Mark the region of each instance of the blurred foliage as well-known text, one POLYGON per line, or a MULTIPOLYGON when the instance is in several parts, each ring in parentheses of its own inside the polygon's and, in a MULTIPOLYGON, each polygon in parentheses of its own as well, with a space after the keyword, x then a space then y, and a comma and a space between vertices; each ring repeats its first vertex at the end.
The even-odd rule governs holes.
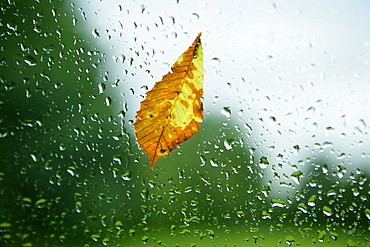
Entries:
POLYGON ((343 164, 331 164, 324 158, 316 163, 304 162, 307 169, 289 174, 280 174, 281 164, 270 164, 268 154, 262 154, 249 143, 248 136, 242 136, 238 126, 220 116, 208 114, 198 133, 170 155, 158 162, 156 173, 149 170, 147 158, 137 147, 125 115, 125 99, 113 99, 110 95, 115 88, 105 87, 115 83, 101 67, 107 58, 75 30, 73 6, 68 10, 61 1, 10 1, 2 7, 0 81, 1 120, 0 159, 0 243, 9 246, 93 246, 98 245, 131 246, 145 243, 158 246, 227 244, 269 246, 279 244, 288 245, 310 243, 322 246, 369 246, 369 226, 370 210, 368 206, 369 192, 368 174, 358 169, 348 172, 343 164))

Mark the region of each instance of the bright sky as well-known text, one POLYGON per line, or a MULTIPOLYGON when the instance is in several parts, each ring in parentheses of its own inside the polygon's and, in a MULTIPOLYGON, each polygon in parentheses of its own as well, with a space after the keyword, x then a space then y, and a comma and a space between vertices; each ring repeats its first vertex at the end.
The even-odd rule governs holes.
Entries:
POLYGON ((345 165, 353 163, 351 168, 362 167, 369 162, 370 148, 368 133, 370 124, 369 103, 370 84, 370 1, 347 1, 225 1, 169 0, 165 1, 124 1, 120 6, 118 1, 103 1, 90 4, 82 1, 74 6, 78 27, 89 36, 101 52, 107 54, 106 70, 112 75, 127 81, 120 84, 120 90, 115 97, 122 97, 122 91, 128 98, 127 103, 129 107, 128 118, 133 120, 145 90, 140 87, 146 86, 150 89, 169 70, 170 66, 193 41, 198 32, 202 31, 205 57, 205 110, 211 115, 221 115, 224 107, 231 109, 230 126, 249 124, 253 129, 251 141, 261 150, 260 156, 268 156, 271 163, 284 162, 294 164, 309 157, 319 157, 326 156, 335 163, 341 162, 345 165), (126 68, 136 76, 129 76, 122 72, 126 68), (124 54, 126 58, 124 64, 117 62, 124 54), (284 154, 283 162, 277 158, 278 154, 284 154), (100 37, 94 38, 94 30, 100 33, 100 37), (294 145, 299 145, 300 151, 293 149, 294 145), (83 11, 87 21, 81 20, 83 11), (129 67, 130 56, 134 63, 129 67), (136 93, 130 95, 130 88, 136 93))

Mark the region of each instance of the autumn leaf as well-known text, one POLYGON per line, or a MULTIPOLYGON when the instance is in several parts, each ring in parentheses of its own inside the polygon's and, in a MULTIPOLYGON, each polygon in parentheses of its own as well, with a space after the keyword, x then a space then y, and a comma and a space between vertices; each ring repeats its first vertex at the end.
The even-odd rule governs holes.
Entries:
POLYGON ((155 83, 155 85, 151 90, 147 92, 146 97, 141 103, 140 109, 137 113, 136 120, 134 126, 138 144, 143 151, 148 154, 150 161, 150 166, 152 170, 155 163, 161 157, 167 155, 181 143, 194 135, 200 128, 199 126, 203 118, 203 109, 201 99, 203 92, 203 81, 204 75, 202 45, 200 39, 201 33, 199 33, 193 43, 178 59, 173 65, 170 72, 163 76, 162 80, 155 83))

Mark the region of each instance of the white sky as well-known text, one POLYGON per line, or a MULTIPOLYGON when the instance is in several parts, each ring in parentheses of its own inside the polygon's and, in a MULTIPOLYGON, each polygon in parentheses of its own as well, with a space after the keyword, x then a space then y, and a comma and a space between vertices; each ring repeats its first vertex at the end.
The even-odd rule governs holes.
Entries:
POLYGON ((129 108, 128 118, 133 120, 142 98, 142 86, 152 87, 168 71, 170 66, 193 41, 198 32, 202 31, 205 57, 205 111, 214 116, 221 115, 222 107, 229 107, 232 113, 229 124, 242 126, 246 122, 253 127, 252 140, 261 151, 261 156, 269 156, 270 163, 282 162, 276 156, 283 153, 286 162, 296 163, 309 157, 324 155, 336 162, 352 163, 353 168, 369 162, 370 148, 368 135, 370 120, 369 108, 370 78, 370 1, 358 1, 225 1, 169 0, 165 1, 102 1, 74 3, 78 27, 89 36, 101 52, 107 54, 106 70, 112 75, 127 81, 120 84, 120 90, 115 97, 122 97, 122 92, 126 94, 129 108), (115 58, 126 57, 124 64, 114 62, 115 58), (126 68, 136 76, 127 76, 122 72, 126 68), (301 149, 298 155, 294 149, 293 145, 299 145, 301 149), (92 34, 96 28, 101 37, 95 38, 92 34), (130 55, 133 59, 133 65, 129 66, 130 55), (136 93, 130 95, 130 87, 136 93), (82 20, 82 12, 87 20, 82 20), (270 118, 275 117, 276 123, 270 118), (238 114, 243 109, 243 115, 238 114))

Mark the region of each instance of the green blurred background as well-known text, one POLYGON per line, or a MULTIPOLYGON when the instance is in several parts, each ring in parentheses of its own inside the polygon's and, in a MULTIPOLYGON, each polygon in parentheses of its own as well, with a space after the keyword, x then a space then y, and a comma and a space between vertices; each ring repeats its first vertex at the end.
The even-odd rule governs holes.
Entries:
MULTIPOLYGON (((0 94, 1 128, 0 151, 0 246, 137 246, 141 245, 156 246, 273 246, 277 245, 316 246, 370 246, 369 222, 370 216, 368 174, 359 169, 348 173, 345 168, 322 158, 314 163, 306 162, 307 171, 288 174, 300 181, 298 186, 280 181, 276 172, 282 164, 270 164, 269 159, 238 130, 239 126, 218 115, 207 113, 200 132, 157 163, 155 173, 149 169, 148 159, 137 147, 131 127, 132 119, 126 118, 128 95, 120 90, 121 98, 114 96, 120 88, 116 86, 120 78, 103 69, 108 57, 95 47, 91 39, 79 33, 74 25, 78 14, 73 4, 69 8, 61 1, 9 1, 1 6, 0 94), (288 186, 288 194, 270 194, 274 186, 288 186), (273 172, 271 178, 265 178, 266 168, 273 172)), ((130 68, 126 62, 127 74, 130 75, 130 68)), ((119 83, 126 84, 126 80, 121 78, 119 83)), ((135 82, 135 75, 129 78, 135 82)))

